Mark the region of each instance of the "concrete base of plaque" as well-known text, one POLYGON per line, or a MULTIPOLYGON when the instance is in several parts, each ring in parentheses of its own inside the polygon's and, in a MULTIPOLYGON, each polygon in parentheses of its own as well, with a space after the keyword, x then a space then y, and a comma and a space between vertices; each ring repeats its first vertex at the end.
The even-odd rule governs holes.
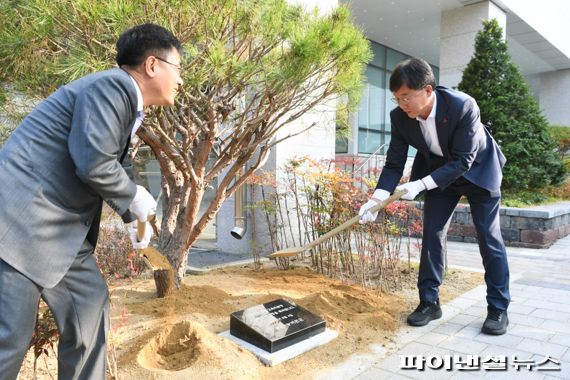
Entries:
POLYGON ((273 353, 264 350, 245 341, 230 334, 230 329, 218 334, 220 336, 232 341, 241 347, 251 352, 264 364, 268 366, 274 366, 298 356, 317 347, 324 345, 335 339, 339 334, 335 331, 326 328, 325 331, 273 353))
POLYGON ((303 308, 283 299, 280 299, 263 304, 254 306, 231 314, 230 319, 230 330, 221 334, 253 352, 267 365, 274 365, 289 359, 320 345, 324 344, 335 338, 338 334, 331 330, 326 329, 326 323, 322 318, 303 308))

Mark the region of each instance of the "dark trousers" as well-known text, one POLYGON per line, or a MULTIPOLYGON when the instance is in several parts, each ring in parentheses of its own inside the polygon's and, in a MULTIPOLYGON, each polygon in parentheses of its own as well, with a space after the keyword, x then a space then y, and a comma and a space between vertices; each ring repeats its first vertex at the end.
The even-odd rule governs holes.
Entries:
POLYGON ((106 360, 106 340, 108 329, 109 299, 107 285, 99 270, 92 254, 94 248, 86 241, 69 270, 61 281, 53 289, 42 288, 0 259, 0 379, 5 380, 16 379, 33 334, 40 297, 44 299, 52 311, 60 334, 58 350, 58 380, 100 380, 105 378, 106 360))
POLYGON ((462 177, 444 190, 438 188, 428 191, 425 196, 422 249, 421 254, 418 282, 419 295, 421 300, 433 302, 438 301, 438 288, 443 281, 444 265, 444 250, 447 233, 454 210, 462 195, 466 196, 469 202, 474 225, 476 229, 480 253, 485 271, 485 280, 487 287, 487 301, 488 305, 500 310, 507 310, 510 301, 509 286, 509 272, 506 251, 500 229, 499 214, 500 196, 494 197, 486 190, 475 185, 462 177))

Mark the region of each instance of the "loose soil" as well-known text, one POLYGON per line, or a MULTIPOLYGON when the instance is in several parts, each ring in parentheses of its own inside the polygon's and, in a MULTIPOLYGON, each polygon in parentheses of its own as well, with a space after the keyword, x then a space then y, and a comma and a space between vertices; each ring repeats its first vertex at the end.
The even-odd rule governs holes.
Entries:
MULTIPOLYGON (((402 269, 402 287, 394 292, 385 293, 332 279, 316 273, 305 267, 299 267, 287 270, 280 270, 267 263, 263 269, 255 270, 251 267, 237 267, 214 270, 204 274, 187 276, 178 292, 167 299, 156 299, 153 279, 139 279, 111 284, 112 313, 110 341, 116 348, 119 379, 260 379, 276 378, 310 379, 341 363, 353 354, 366 353, 371 344, 387 345, 393 342, 398 329, 404 325, 406 315, 418 304, 416 287, 417 269, 402 269), (328 327, 338 332, 340 336, 328 344, 274 367, 266 367, 248 351, 216 334, 229 329, 229 316, 232 312, 277 299, 285 298, 324 318, 328 327)), ((450 269, 447 274, 440 296, 442 304, 483 283, 482 274, 450 269)), ((56 360, 53 353, 46 360, 40 359, 38 363, 38 379, 50 379, 50 374, 56 378, 56 360)), ((33 354, 28 354, 19 380, 33 379, 33 354)))

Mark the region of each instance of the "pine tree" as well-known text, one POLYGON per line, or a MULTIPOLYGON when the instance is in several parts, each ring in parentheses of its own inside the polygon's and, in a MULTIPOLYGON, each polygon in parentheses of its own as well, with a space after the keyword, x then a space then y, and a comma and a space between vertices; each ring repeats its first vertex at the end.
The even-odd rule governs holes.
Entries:
MULTIPOLYGON (((114 66, 114 45, 120 33, 128 27, 150 21, 165 26, 181 39, 185 54, 182 62, 184 83, 174 107, 154 107, 147 110, 144 123, 136 134, 152 149, 161 169, 162 218, 157 248, 169 258, 180 280, 185 274, 189 248, 215 217, 222 203, 253 175, 276 144, 318 124, 309 122, 304 129, 294 127, 293 123, 316 107, 336 99, 338 114, 348 115, 348 111, 358 104, 363 70, 370 57, 369 43, 354 23, 348 7, 342 5, 326 14, 281 0, 128 0, 0 0, 0 79, 30 93, 47 95, 58 86, 88 73, 114 66), (214 196, 205 198, 206 191, 215 185, 214 196)), ((162 283, 163 276, 156 276, 157 288, 166 294, 175 288, 162 283)))
POLYGON ((542 114, 538 104, 530 93, 529 86, 518 68, 512 61, 507 49, 507 45, 502 36, 502 30, 496 19, 483 21, 483 29, 477 34, 474 55, 464 71, 462 80, 457 87, 461 90, 474 97, 480 107, 482 122, 490 127, 492 133, 507 158, 507 163, 504 169, 503 189, 513 191, 542 188, 547 185, 560 183, 564 178, 565 170, 560 159, 556 154, 554 143, 548 132, 548 122, 542 114))

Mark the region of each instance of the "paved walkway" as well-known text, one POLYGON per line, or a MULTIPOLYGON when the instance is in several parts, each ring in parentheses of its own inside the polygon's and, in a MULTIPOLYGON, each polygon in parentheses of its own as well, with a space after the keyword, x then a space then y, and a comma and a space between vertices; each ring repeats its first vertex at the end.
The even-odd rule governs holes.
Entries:
MULTIPOLYGON (((390 347, 372 346, 373 354, 355 355, 322 377, 322 379, 356 380, 375 379, 474 379, 478 378, 507 379, 570 379, 570 236, 560 240, 548 249, 531 249, 507 247, 510 265, 512 302, 509 308, 510 325, 507 334, 500 336, 490 336, 479 333, 486 314, 485 287, 481 286, 442 306, 444 317, 425 326, 413 328, 406 326, 396 339, 396 344, 390 347), (489 369, 492 363, 488 359, 497 361, 496 365, 504 370, 489 369), (461 366, 478 369, 462 371, 461 366), (417 369, 421 363, 425 364, 423 370, 417 369), (403 370, 402 363, 411 368, 403 370)), ((477 244, 448 242, 449 265, 474 270, 483 270, 477 244)))

